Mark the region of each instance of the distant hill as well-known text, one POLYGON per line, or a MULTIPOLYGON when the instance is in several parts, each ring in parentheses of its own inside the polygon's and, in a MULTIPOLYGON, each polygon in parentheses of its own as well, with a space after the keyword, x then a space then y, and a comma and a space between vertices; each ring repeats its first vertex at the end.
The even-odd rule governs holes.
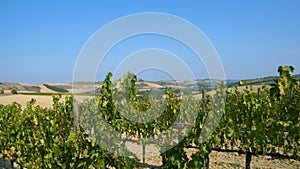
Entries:
MULTIPOLYGON (((241 80, 247 83, 244 84, 246 85, 256 85, 267 84, 265 85, 271 84, 274 80, 279 79, 279 76, 266 76, 268 77, 259 78, 251 79, 241 80)), ((291 76, 298 81, 300 81, 300 74, 296 74, 296 75, 291 76)), ((238 85, 239 83, 239 81, 237 81, 237 82, 229 84, 229 86, 231 86, 238 85)))
POLYGON ((24 85, 20 83, 7 83, 1 82, 0 84, 0 88, 5 89, 3 90, 8 90, 15 89, 19 91, 25 91, 40 92, 41 88, 39 86, 35 85, 24 85))
MULTIPOLYGON (((161 89, 172 88, 176 93, 183 92, 183 93, 187 92, 198 93, 202 90, 209 91, 214 90, 215 86, 221 82, 221 80, 211 79, 186 80, 177 81, 173 80, 146 81, 142 79, 138 79, 136 83, 137 89, 141 92, 148 92, 154 89, 161 89)), ((70 92, 71 90, 75 93, 80 93, 84 94, 89 93, 95 93, 95 89, 98 90, 102 87, 102 82, 77 82, 61 84, 57 83, 58 84, 34 84, 14 83, 0 82, 0 88, 8 91, 12 89, 17 89, 18 91, 29 92, 45 92, 49 93, 54 92, 70 92)), ((260 78, 241 80, 245 82, 245 85, 260 85, 264 84, 269 85, 274 80, 279 78, 279 76, 270 76, 266 77, 260 78)), ((238 85, 240 80, 232 80, 230 79, 225 81, 229 88, 230 87, 238 85)), ((296 80, 300 81, 300 74, 292 75, 296 80)), ((115 85, 116 81, 112 84, 115 85)))
POLYGON ((33 84, 19 83, 13 82, 15 83, 9 82, 1 82, 0 85, 0 89, 5 89, 3 90, 9 91, 12 89, 17 89, 15 90, 27 93, 25 92, 41 93, 39 92, 46 93, 44 92, 49 93, 64 92, 68 92, 68 90, 72 89, 72 85, 66 84, 33 84))

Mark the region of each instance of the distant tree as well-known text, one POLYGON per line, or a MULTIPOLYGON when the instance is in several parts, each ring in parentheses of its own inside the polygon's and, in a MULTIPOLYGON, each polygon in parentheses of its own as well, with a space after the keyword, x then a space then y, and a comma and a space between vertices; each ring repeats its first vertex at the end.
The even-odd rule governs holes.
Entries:
POLYGON ((11 89, 11 93, 13 94, 17 94, 17 90, 15 89, 11 89))
POLYGON ((2 88, 0 88, 0 94, 4 94, 4 89, 2 88))
POLYGON ((44 86, 51 90, 58 92, 68 92, 68 90, 54 86, 52 86, 48 84, 44 84, 44 86))

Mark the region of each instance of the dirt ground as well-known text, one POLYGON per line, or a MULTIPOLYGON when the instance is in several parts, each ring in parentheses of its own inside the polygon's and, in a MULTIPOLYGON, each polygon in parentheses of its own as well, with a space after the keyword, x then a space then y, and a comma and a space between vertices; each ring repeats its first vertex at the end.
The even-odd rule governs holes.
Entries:
MULTIPOLYGON (((245 167, 245 155, 240 155, 236 153, 232 153, 216 152, 215 151, 210 154, 210 163, 209 167, 212 169, 244 169, 245 167)), ((289 159, 273 159, 272 157, 268 156, 262 157, 264 156, 260 156, 258 157, 253 157, 251 163, 251 168, 256 169, 299 169, 300 167, 300 161, 293 160, 289 159)), ((152 156, 154 157, 150 157, 146 158, 146 162, 148 165, 157 166, 161 165, 161 157, 159 156, 152 156)), ((9 162, 4 163, 4 162, 1 158, 0 161, 0 169, 10 169, 9 162)), ((18 169, 17 165, 15 165, 15 169, 18 169)), ((156 168, 158 167, 154 167, 152 168, 156 168)))
MULTIPOLYGON (((241 154, 229 152, 219 152, 213 151, 210 155, 210 160, 209 167, 212 169, 245 169, 245 164, 246 156, 245 154, 241 154)), ((300 169, 300 161, 295 160, 291 159, 285 159, 273 158, 269 156, 253 156, 252 159, 251 164, 251 168, 256 169, 300 169)), ((146 163, 148 164, 157 166, 162 164, 160 156, 152 156, 154 157, 150 157, 146 158, 146 163)), ((195 152, 195 150, 188 150, 188 154, 189 153, 195 152)))
MULTIPOLYGON (((244 169, 245 167, 246 154, 239 155, 238 153, 233 153, 217 152, 213 151, 210 155, 210 167, 214 169, 230 169, 234 168, 239 169, 244 169)), ((273 158, 269 156, 253 156, 252 159, 251 164, 251 168, 256 169, 299 169, 300 167, 300 161, 298 161, 290 159, 283 159, 273 158)))
MULTIPOLYGON (((233 152, 221 152, 213 151, 210 155, 210 162, 209 167, 212 169, 244 169, 245 167, 246 155, 233 152)), ((273 158, 270 156, 252 156, 251 168, 256 169, 300 169, 300 161, 295 160, 291 159, 281 158, 273 158)), ((146 147, 146 154, 145 163, 151 166, 158 166, 162 165, 162 159, 158 152, 159 152, 159 148, 151 145, 146 147), (153 156, 150 155, 153 154, 153 156)), ((126 147, 137 155, 142 163, 142 146, 135 143, 126 142, 126 147)), ((185 150, 189 158, 193 153, 197 152, 197 149, 190 148, 185 150)), ((146 167, 149 168, 151 167, 146 167)))

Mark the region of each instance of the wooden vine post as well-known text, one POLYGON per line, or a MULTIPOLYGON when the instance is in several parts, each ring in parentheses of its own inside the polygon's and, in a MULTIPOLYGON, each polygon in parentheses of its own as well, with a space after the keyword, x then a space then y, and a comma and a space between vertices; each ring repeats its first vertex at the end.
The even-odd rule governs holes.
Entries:
MULTIPOLYGON (((202 105, 203 113, 207 112, 206 111, 206 99, 205 92, 206 91, 202 90, 202 105)), ((204 159, 204 167, 207 169, 209 169, 209 156, 208 154, 207 158, 204 159)))
MULTIPOLYGON (((248 151, 246 153, 246 165, 245 163, 246 169, 250 169, 252 157, 252 153, 248 151)), ((258 99, 260 99, 261 95, 261 90, 262 89, 258 88, 258 99)), ((252 115, 251 113, 250 119, 251 123, 250 123, 251 125, 253 118, 252 120, 252 115)), ((250 124, 250 129, 252 127, 250 124)))

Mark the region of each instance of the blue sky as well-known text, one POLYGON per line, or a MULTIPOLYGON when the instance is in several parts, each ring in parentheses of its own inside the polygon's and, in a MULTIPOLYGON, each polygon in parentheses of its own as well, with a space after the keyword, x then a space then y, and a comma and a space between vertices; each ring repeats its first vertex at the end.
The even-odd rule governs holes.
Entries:
MULTIPOLYGON (((295 73, 300 73, 300 0, 253 0, 243 1, 235 0, 221 1, 213 0, 201 1, 197 0, 189 1, 166 0, 162 1, 155 0, 151 1, 132 0, 128 1, 37 1, 29 0, 25 1, 1 0, 0 5, 0 81, 9 82, 43 83, 52 82, 71 82, 76 61, 79 54, 86 41, 99 29, 115 19, 131 14, 143 12, 162 12, 178 16, 187 20, 199 28, 210 40, 216 49, 222 62, 227 79, 244 79, 268 76, 277 74, 276 70, 279 65, 291 65, 295 67, 295 73)), ((103 76, 114 67, 112 62, 117 62, 123 58, 121 54, 117 56, 112 55, 103 66, 99 67, 98 80, 102 80, 103 76)), ((164 78, 166 75, 148 72, 140 75, 149 80, 164 78)), ((193 60, 189 60, 188 52, 183 52, 182 59, 190 63, 189 66, 197 71, 197 65, 193 65, 193 60)), ((199 78, 206 78, 204 72, 195 75, 199 78)), ((180 52, 178 46, 174 51, 180 52)), ((156 39, 150 36, 148 44, 150 44, 151 38, 156 39)), ((135 45, 129 45, 133 50, 135 45)), ((168 48, 162 44, 161 48, 168 48)), ((204 71, 201 67, 198 71, 204 71)), ((151 47, 146 45, 144 47, 151 47)))

